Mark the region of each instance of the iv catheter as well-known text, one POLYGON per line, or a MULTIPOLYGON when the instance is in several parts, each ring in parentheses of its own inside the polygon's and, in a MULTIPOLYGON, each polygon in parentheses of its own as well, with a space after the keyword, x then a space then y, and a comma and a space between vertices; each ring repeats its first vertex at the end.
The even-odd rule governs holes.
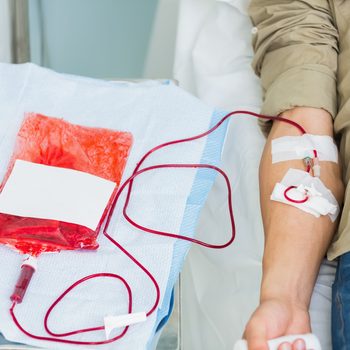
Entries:
MULTIPOLYGON (((235 238, 236 231, 232 205, 232 193, 230 181, 226 173, 218 167, 208 164, 158 164, 143 168, 142 166, 145 161, 150 155, 159 150, 177 144, 190 142, 204 137, 210 134, 220 127, 225 121, 235 115, 241 114, 269 120, 275 120, 290 124, 299 130, 301 134, 307 133, 302 126, 291 120, 281 117, 275 117, 263 115, 248 111, 238 110, 226 114, 220 121, 207 131, 191 137, 170 141, 159 145, 148 151, 140 160, 137 164, 131 176, 121 185, 116 193, 109 210, 106 214, 104 226, 102 230, 104 236, 146 274, 153 284, 156 292, 155 300, 152 306, 146 314, 147 318, 156 311, 160 301, 160 288, 155 278, 146 267, 124 248, 115 238, 111 237, 108 231, 109 225, 117 204, 119 203, 121 194, 127 189, 127 195, 122 208, 123 214, 128 223, 145 232, 171 238, 185 240, 212 249, 222 249, 227 247, 232 244, 235 238), (140 225, 129 216, 127 211, 131 196, 135 178, 147 172, 163 169, 173 169, 177 168, 186 169, 210 169, 220 174, 224 179, 227 187, 228 195, 228 207, 231 230, 230 237, 227 242, 219 244, 208 243, 200 240, 170 232, 164 232, 140 225)), ((99 341, 77 341, 63 338, 83 333, 101 331, 105 329, 103 325, 85 329, 75 330, 64 333, 56 333, 50 330, 48 323, 50 317, 54 309, 65 297, 72 290, 86 281, 97 278, 110 278, 120 281, 126 289, 128 294, 128 314, 132 313, 133 309, 133 294, 127 281, 119 275, 108 273, 99 273, 90 275, 83 278, 73 284, 67 289, 55 300, 46 313, 44 320, 44 327, 46 331, 51 337, 35 335, 31 333, 22 326, 16 316, 15 311, 16 306, 21 303, 35 270, 35 268, 32 263, 24 263, 22 267, 22 272, 17 284, 14 292, 11 297, 12 304, 10 311, 13 321, 19 330, 31 338, 45 341, 79 345, 101 345, 114 342, 121 338, 127 333, 129 326, 127 326, 117 335, 110 339, 99 341)), ((314 165, 318 165, 317 151, 313 150, 314 156, 313 161, 314 165)), ((311 172, 311 161, 306 166, 306 171, 311 172)), ((288 195, 288 191, 286 191, 285 196, 287 200, 292 200, 288 195)), ((308 201, 307 196, 304 201, 308 201)))

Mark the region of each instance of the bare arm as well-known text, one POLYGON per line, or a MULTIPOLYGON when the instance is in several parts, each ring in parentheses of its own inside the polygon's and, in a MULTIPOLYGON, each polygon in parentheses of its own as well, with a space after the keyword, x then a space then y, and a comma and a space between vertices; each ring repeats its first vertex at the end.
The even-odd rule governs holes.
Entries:
MULTIPOLYGON (((284 335, 296 333, 306 333, 310 331, 308 309, 313 288, 321 262, 333 235, 336 225, 332 223, 328 216, 317 218, 294 207, 270 200, 270 196, 275 184, 281 180, 289 168, 304 169, 303 161, 297 160, 272 164, 271 153, 271 140, 278 137, 289 135, 300 135, 299 131, 291 126, 281 122, 275 122, 267 140, 260 166, 260 182, 261 204, 265 235, 265 248, 263 262, 263 274, 260 305, 247 325, 245 335, 248 341, 250 350, 267 350, 266 340, 284 335)), ((326 135, 333 136, 333 122, 331 116, 325 110, 312 108, 297 108, 284 112, 282 116, 298 122, 311 134, 326 135)), ((342 201, 343 186, 341 181, 339 165, 329 162, 321 162, 321 179, 336 197, 339 203, 342 201)))
MULTIPOLYGON (((249 13, 253 23, 257 28, 253 37, 254 58, 253 67, 260 79, 264 95, 262 114, 279 115, 298 121, 310 134, 332 135, 333 131, 332 118, 337 114, 337 99, 336 84, 338 51, 338 33, 329 0, 250 0, 249 13), (313 108, 298 107, 295 106, 308 106, 313 108)), ((265 251, 263 261, 263 278, 261 288, 261 303, 247 325, 245 335, 248 339, 250 350, 267 350, 266 340, 286 334, 310 332, 308 308, 313 288, 320 264, 335 230, 335 226, 328 217, 315 218, 311 215, 288 205, 270 201, 270 195, 275 184, 281 180, 290 167, 304 169, 302 161, 294 161, 271 164, 271 139, 287 135, 299 135, 295 129, 279 122, 275 122, 268 138, 261 162, 260 173, 261 204, 265 234, 265 251)), ((321 179, 340 201, 343 191, 338 167, 333 163, 323 162, 321 172, 321 179)), ((301 342, 298 348, 295 344, 293 349, 302 350, 306 348, 301 342)), ((291 344, 285 344, 285 349, 292 349, 291 344)))

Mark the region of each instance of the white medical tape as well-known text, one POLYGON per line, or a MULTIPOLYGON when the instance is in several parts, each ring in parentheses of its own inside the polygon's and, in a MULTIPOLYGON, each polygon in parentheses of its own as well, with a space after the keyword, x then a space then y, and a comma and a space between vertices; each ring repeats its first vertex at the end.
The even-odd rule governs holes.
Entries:
MULTIPOLYGON (((301 335, 297 335, 285 336, 273 339, 268 341, 269 349, 270 350, 277 350, 280 344, 284 342, 292 342, 298 339, 302 339, 305 341, 306 345, 306 349, 321 350, 321 346, 319 341, 317 337, 313 334, 299 334, 301 335)), ((248 350, 247 341, 245 340, 239 340, 235 345, 233 350, 248 350)))
POLYGON ((146 321, 147 317, 145 312, 141 312, 137 313, 132 313, 124 315, 116 316, 106 316, 104 319, 106 338, 109 339, 110 335, 113 330, 117 328, 121 328, 134 324, 146 321))
POLYGON ((289 169, 281 182, 276 184, 271 195, 271 200, 280 202, 291 205, 315 216, 315 217, 319 217, 322 215, 328 215, 333 223, 336 219, 340 210, 336 199, 332 193, 323 183, 319 178, 311 176, 310 174, 304 171, 296 169, 289 169), (303 203, 294 203, 285 198, 285 191, 291 186, 295 186, 297 187, 288 191, 288 196, 293 199, 298 200, 302 200, 307 194, 308 200, 303 203))
POLYGON ((301 136, 288 136, 277 138, 272 140, 272 163, 296 159, 303 159, 307 157, 314 158, 313 149, 317 150, 318 157, 320 161, 329 161, 337 163, 338 161, 338 150, 336 145, 334 142, 332 137, 328 136, 305 134, 301 136))

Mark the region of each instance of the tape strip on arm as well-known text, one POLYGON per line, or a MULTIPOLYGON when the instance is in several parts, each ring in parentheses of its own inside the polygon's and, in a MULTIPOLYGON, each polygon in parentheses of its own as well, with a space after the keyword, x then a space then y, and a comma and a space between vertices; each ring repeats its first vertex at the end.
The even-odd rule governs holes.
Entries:
POLYGON ((328 215, 333 223, 336 220, 339 214, 340 210, 337 200, 332 193, 323 183, 318 177, 314 177, 304 171, 296 169, 289 169, 281 182, 276 184, 271 195, 271 200, 291 205, 299 209, 318 217, 328 215))
POLYGON ((318 155, 319 161, 328 161, 338 163, 338 149, 332 137, 328 136, 305 134, 301 136, 288 136, 277 138, 272 140, 272 164, 284 161, 309 158, 314 158, 313 151, 316 148, 318 155))

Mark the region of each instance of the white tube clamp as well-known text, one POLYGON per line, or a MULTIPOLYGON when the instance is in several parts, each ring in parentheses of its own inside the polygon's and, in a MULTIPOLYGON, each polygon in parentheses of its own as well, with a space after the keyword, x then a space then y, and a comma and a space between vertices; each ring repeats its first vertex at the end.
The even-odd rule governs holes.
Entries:
POLYGON ((124 315, 118 316, 106 316, 104 319, 105 331, 107 340, 108 340, 112 331, 116 328, 122 328, 134 324, 146 321, 147 317, 145 312, 141 312, 137 313, 132 313, 124 315))

